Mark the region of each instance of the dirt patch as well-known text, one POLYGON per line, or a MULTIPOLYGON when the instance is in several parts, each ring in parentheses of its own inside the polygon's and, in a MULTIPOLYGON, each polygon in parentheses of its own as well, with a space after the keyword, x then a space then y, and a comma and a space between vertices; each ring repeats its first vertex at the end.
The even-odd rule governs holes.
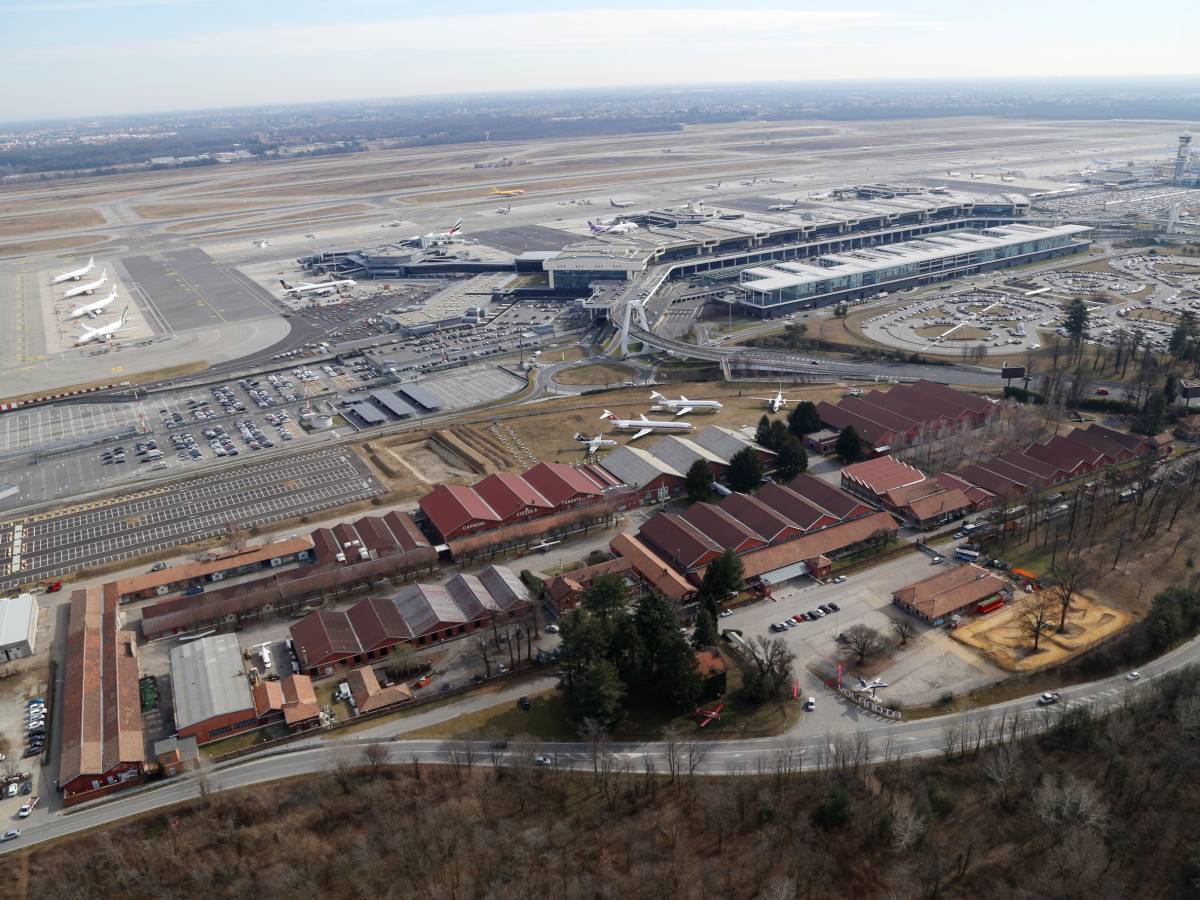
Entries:
POLYGON ((478 476, 461 461, 454 457, 444 448, 429 441, 422 441, 388 449, 388 453, 411 473, 414 478, 424 483, 427 489, 442 483, 467 483, 476 480, 478 476))
POLYGON ((951 632, 955 639, 978 650, 995 664, 1010 672, 1030 672, 1059 664, 1080 654, 1127 627, 1133 620, 1129 614, 1101 604, 1088 597, 1077 595, 1073 600, 1068 615, 1066 633, 1057 632, 1057 614, 1054 618, 1054 629, 1043 632, 1037 653, 1032 652, 1032 640, 1020 627, 1019 619, 1021 611, 1032 598, 1019 594, 1015 601, 997 612, 970 622, 951 632))
POLYGON ((243 200, 230 199, 222 202, 184 202, 137 204, 133 206, 134 212, 143 219, 152 220, 210 213, 218 213, 262 206, 262 201, 249 199, 243 200))
POLYGON ((636 377, 636 372, 632 368, 618 364, 602 363, 596 363, 562 370, 555 375, 555 380, 562 384, 573 385, 620 385, 636 377))
MULTIPOLYGON (((201 371, 208 368, 208 362, 194 362, 176 366, 139 373, 132 375, 122 373, 121 380, 137 383, 157 381, 169 378, 179 377, 201 371)), ((65 393, 109 385, 114 383, 114 378, 105 379, 68 386, 57 389, 58 393, 65 393)), ((10 396, 0 397, 0 402, 11 402, 31 399, 45 395, 45 391, 40 391, 10 396)))
POLYGON ((363 204, 346 204, 312 211, 308 213, 297 213, 283 217, 259 221, 255 221, 254 225, 270 225, 298 223, 311 221, 316 222, 326 218, 372 211, 373 207, 363 204))
POLYGON ((0 244, 0 257, 23 255, 48 251, 74 249, 90 246, 109 240, 110 235, 83 235, 79 236, 68 236, 27 241, 18 243, 0 244))
POLYGON ((105 224, 106 218, 97 210, 86 207, 58 211, 0 218, 0 236, 26 235, 31 233, 71 228, 79 228, 105 224))

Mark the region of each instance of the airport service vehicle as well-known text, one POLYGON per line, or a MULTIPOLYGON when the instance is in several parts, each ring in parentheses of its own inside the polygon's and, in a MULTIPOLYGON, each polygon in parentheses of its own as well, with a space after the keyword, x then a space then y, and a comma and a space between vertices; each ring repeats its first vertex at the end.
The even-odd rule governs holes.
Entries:
POLYGON ((84 333, 76 342, 77 347, 97 340, 102 343, 110 341, 113 335, 126 325, 128 321, 128 307, 126 306, 120 318, 108 324, 95 329, 84 326, 84 333))
POLYGON ((587 225, 592 234, 612 234, 617 235, 630 233, 639 229, 638 224, 631 222, 619 222, 606 225, 594 223, 588 220, 587 225))
POLYGON ((80 268, 56 276, 51 282, 52 285, 59 284, 68 281, 76 281, 91 272, 94 268, 94 256, 88 260, 86 265, 80 268))
POLYGON ((89 318, 94 318, 98 316, 99 312, 116 300, 118 295, 117 287, 113 287, 108 295, 91 303, 76 308, 69 313, 69 318, 74 319, 86 316, 89 318))
POLYGON ((107 281, 107 275, 106 270, 102 270, 100 277, 96 280, 70 289, 63 295, 63 299, 68 299, 82 295, 90 295, 96 290, 104 285, 107 281))
POLYGON ((327 281, 316 283, 300 282, 295 285, 291 285, 281 278, 279 283, 283 286, 285 296, 301 296, 309 293, 320 295, 333 293, 344 287, 355 287, 358 283, 352 279, 331 279, 327 281))
POLYGON ((643 414, 637 419, 621 419, 615 414, 608 410, 604 410, 600 418, 611 421, 615 431, 635 431, 630 440, 636 440, 655 431, 671 431, 690 432, 695 429, 691 423, 675 421, 662 421, 650 420, 643 414))
POLYGON ((676 416, 681 416, 697 410, 716 411, 723 408, 723 404, 714 400, 690 400, 682 395, 676 400, 671 399, 656 391, 650 392, 650 398, 658 407, 674 411, 676 416))

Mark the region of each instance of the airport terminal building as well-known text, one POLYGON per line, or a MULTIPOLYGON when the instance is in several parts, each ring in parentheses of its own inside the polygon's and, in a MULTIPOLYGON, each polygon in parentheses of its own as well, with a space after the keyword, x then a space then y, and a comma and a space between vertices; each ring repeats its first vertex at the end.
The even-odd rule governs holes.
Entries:
POLYGON ((978 230, 933 235, 917 240, 823 256, 803 262, 784 262, 744 269, 740 275, 741 303, 752 313, 767 317, 867 297, 885 290, 892 291, 1011 266, 1041 261, 1085 251, 1091 244, 1092 228, 1076 225, 1045 227, 1019 223, 978 230))

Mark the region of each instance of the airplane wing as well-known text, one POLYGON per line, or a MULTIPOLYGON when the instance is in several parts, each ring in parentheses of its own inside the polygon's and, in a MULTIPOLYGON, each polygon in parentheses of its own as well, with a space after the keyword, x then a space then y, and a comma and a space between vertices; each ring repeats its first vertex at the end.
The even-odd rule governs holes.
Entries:
POLYGON ((686 406, 681 409, 677 410, 676 417, 682 416, 693 411, 694 408, 690 406, 686 406))
POLYGON ((652 433, 653 429, 649 428, 643 428, 631 436, 630 441, 636 440, 652 433))

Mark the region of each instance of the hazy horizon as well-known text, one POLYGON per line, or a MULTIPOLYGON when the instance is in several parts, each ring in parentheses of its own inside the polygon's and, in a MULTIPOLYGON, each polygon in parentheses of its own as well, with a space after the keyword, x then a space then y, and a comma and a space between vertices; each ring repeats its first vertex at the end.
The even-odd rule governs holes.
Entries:
POLYGON ((663 89, 895 80, 969 81, 1188 78, 1200 73, 1191 41, 1200 30, 1200 5, 1170 0, 1156 6, 1153 22, 1113 3, 1034 4, 1029 0, 971 9, 943 0, 897 5, 871 0, 841 10, 815 4, 739 9, 722 0, 650 0, 637 6, 563 0, 550 10, 537 3, 464 0, 444 14, 414 2, 299 0, 236 5, 228 0, 5 0, 0 7, 15 41, 0 64, 7 90, 0 100, 0 121, 15 122, 286 105, 550 91, 663 89))

